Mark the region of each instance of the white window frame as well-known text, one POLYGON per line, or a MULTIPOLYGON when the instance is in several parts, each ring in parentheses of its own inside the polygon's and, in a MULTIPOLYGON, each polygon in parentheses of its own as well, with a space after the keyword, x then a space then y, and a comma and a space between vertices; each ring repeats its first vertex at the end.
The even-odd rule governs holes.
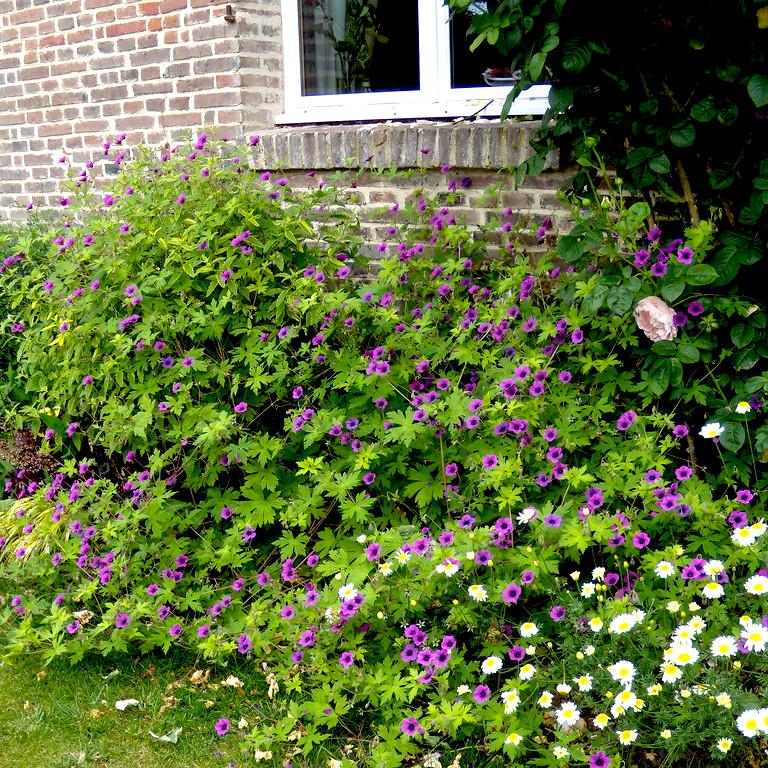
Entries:
MULTIPOLYGON (((418 2, 420 86, 418 90, 303 96, 302 86, 299 0, 281 0, 284 60, 284 112, 275 117, 277 125, 316 122, 344 122, 374 120, 454 117, 470 116, 499 117, 509 88, 500 86, 451 88, 451 62, 449 24, 450 9, 440 0, 413 0, 418 2)), ((542 115, 548 107, 549 84, 535 84, 519 95, 511 107, 509 115, 542 115)))

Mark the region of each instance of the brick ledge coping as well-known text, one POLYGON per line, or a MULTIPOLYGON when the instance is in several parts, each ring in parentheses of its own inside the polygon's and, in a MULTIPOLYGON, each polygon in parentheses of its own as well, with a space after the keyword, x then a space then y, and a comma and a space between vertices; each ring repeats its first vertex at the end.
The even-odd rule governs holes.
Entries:
MULTIPOLYGON (((340 169, 352 167, 437 169, 446 164, 454 167, 498 170, 517 165, 530 156, 529 139, 538 128, 539 121, 496 121, 462 123, 424 121, 412 122, 386 122, 348 125, 311 125, 275 128, 261 134, 261 145, 264 151, 255 156, 260 167, 271 167, 277 162, 283 167, 297 170, 340 169)), ((556 158, 552 158, 551 167, 556 167, 556 158)))

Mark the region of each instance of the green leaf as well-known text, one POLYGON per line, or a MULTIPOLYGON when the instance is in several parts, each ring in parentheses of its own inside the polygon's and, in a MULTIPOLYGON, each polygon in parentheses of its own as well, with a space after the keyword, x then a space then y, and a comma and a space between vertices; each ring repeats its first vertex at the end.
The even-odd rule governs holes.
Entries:
POLYGON ((723 425, 724 430, 720 436, 720 443, 723 447, 732 452, 737 452, 744 444, 746 437, 745 430, 742 424, 738 422, 729 422, 723 425))
POLYGON ((672 281, 663 283, 660 290, 663 298, 668 302, 672 303, 685 291, 685 282, 678 280, 674 280, 672 281))
POLYGON ((574 92, 573 88, 553 87, 549 91, 548 99, 550 108, 557 113, 562 113, 571 106, 573 102, 574 92))
POLYGON ((633 294, 626 288, 622 286, 615 286, 608 291, 606 302, 609 309, 616 315, 622 315, 627 313, 632 308, 633 300, 633 294))
POLYGON ((653 172, 662 175, 670 173, 671 168, 669 159, 666 154, 662 153, 649 159, 648 166, 653 172))
POLYGON ((715 106, 714 101, 712 97, 708 97, 693 105, 691 112, 692 119, 701 122, 708 122, 715 118, 717 112, 715 106))
POLYGON ((585 43, 578 40, 574 40, 567 43, 563 46, 562 66, 565 71, 571 74, 577 74, 583 71, 589 64, 591 60, 592 52, 589 46, 585 43))
POLYGON ((694 363, 698 361, 700 356, 699 350, 694 346, 688 343, 683 343, 679 345, 677 359, 682 363, 694 363))
POLYGON ((744 323, 739 323, 731 327, 730 335, 732 343, 738 348, 742 348, 748 345, 754 337, 754 326, 744 323))
POLYGON ((653 343, 651 349, 654 353, 662 357, 674 357, 677 353, 677 345, 671 341, 664 340, 653 343))
POLYGON ((686 125, 675 129, 670 132, 670 140, 673 145, 680 148, 688 147, 692 145, 695 139, 696 131, 694 124, 688 124, 686 125))
POLYGON ((547 54, 543 52, 539 52, 530 57, 528 64, 528 69, 530 76, 533 81, 537 81, 541 75, 546 59, 547 54))
POLYGON ((663 395, 669 386, 671 371, 671 367, 668 360, 659 361, 651 370, 649 384, 652 392, 659 396, 663 395))
POLYGON ((748 370, 755 366, 760 361, 760 354, 752 347, 747 347, 734 355, 733 362, 734 368, 737 370, 748 370))
POLYGON ((687 284, 697 286, 706 285, 715 281, 718 277, 718 273, 712 266, 704 264, 688 266, 683 273, 683 278, 687 284))
POLYGON ((755 106, 759 108, 768 105, 768 76, 759 74, 754 74, 749 80, 747 84, 747 91, 755 106))

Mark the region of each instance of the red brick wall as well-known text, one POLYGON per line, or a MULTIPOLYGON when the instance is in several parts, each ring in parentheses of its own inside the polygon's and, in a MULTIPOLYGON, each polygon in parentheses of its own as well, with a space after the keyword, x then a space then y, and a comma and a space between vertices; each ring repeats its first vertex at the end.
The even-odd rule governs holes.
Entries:
POLYGON ((107 138, 126 132, 130 146, 142 143, 155 144, 174 139, 189 129, 215 125, 221 135, 239 135, 251 128, 271 125, 271 114, 279 109, 281 50, 278 1, 264 0, 234 1, 235 23, 224 20, 227 2, 217 0, 0 0, 0 219, 15 217, 14 203, 48 205, 57 198, 59 180, 67 171, 54 160, 65 153, 75 166, 92 159, 107 138))

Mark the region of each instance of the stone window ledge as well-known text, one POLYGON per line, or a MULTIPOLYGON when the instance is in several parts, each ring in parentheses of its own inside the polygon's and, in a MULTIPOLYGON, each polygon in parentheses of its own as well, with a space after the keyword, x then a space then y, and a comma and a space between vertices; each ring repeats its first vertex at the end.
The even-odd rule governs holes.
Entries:
MULTIPOLYGON (((539 127, 539 121, 495 121, 456 122, 439 123, 428 121, 401 123, 388 122, 371 124, 294 126, 269 130, 261 134, 261 145, 264 151, 255 155, 259 167, 281 167, 298 170, 328 170, 354 167, 438 169, 444 165, 461 168, 498 170, 518 165, 530 155, 529 139, 539 127)), ((555 152, 548 160, 548 168, 557 168, 557 156, 555 152)))

